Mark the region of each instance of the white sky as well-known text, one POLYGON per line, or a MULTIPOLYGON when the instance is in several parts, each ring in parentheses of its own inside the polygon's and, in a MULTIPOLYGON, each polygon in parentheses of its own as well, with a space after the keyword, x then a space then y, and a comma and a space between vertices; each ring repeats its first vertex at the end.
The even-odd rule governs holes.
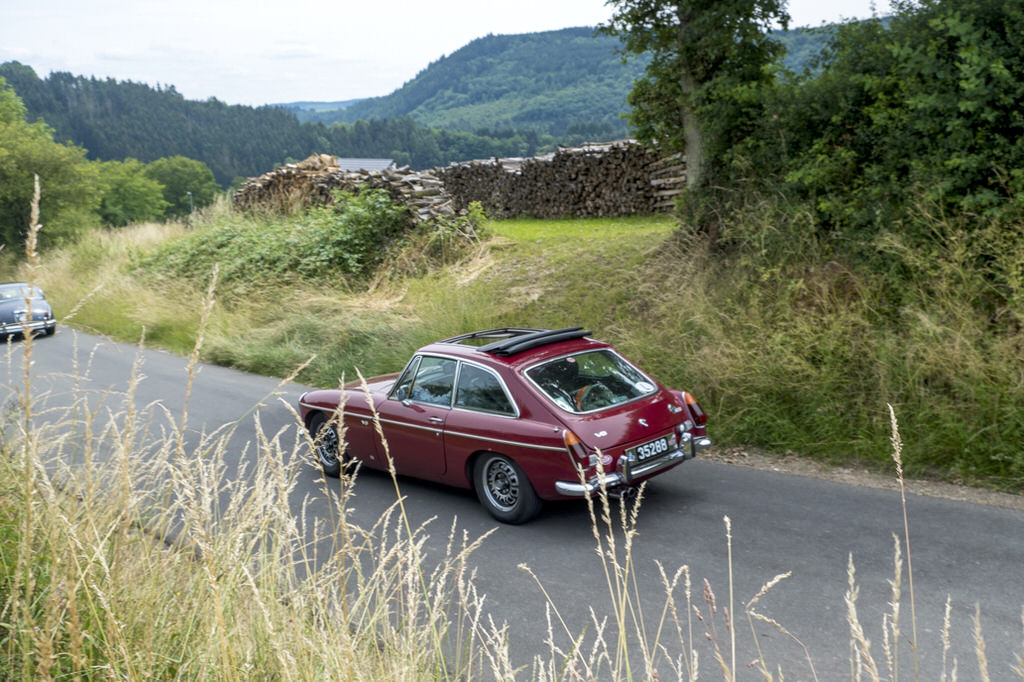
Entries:
MULTIPOLYGON (((0 63, 15 60, 32 67, 43 78, 53 71, 176 87, 186 99, 203 100, 211 96, 230 104, 256 105, 296 101, 334 101, 389 94, 440 57, 448 55, 474 39, 490 34, 513 34, 594 25, 609 20, 613 9, 602 0, 518 0, 512 3, 489 0, 0 0, 0 63)), ((789 0, 791 28, 872 16, 873 0, 789 0)), ((888 0, 878 0, 878 13, 888 12, 888 0)))

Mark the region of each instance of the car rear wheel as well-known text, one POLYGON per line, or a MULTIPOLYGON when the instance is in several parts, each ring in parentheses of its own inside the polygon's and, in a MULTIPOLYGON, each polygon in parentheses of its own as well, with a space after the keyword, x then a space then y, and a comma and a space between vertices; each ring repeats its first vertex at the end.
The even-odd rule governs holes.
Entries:
POLYGON ((310 419, 309 432, 313 440, 314 452, 326 476, 337 478, 340 474, 343 456, 340 451, 341 443, 338 436, 336 424, 331 422, 323 412, 318 412, 310 419))
POLYGON ((526 475, 516 462, 503 455, 495 453, 486 453, 477 459, 474 466, 474 484, 479 500, 492 516, 505 523, 520 524, 532 519, 540 510, 542 504, 526 475))

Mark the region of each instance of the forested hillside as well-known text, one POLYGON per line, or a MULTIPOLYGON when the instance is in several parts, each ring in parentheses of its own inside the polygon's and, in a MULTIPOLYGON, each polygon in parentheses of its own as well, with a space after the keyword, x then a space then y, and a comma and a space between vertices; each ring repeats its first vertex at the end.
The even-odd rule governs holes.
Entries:
MULTIPOLYGON (((592 26, 553 31, 518 35, 488 35, 432 63, 397 90, 385 96, 346 102, 297 102, 280 105, 291 110, 303 121, 328 123, 409 116, 421 124, 436 128, 467 131, 503 129, 531 130, 552 135, 562 143, 613 139, 628 135, 626 97, 648 60, 634 58, 623 64, 618 38, 597 34, 592 26)), ((799 72, 811 63, 835 28, 827 27, 812 30, 802 29, 778 32, 775 36, 786 48, 785 67, 799 72)))
POLYGON ((210 168, 221 185, 226 187, 235 177, 258 174, 289 157, 300 157, 313 152, 316 144, 312 129, 305 129, 286 111, 269 107, 229 106, 215 99, 203 102, 187 100, 171 86, 163 87, 110 79, 89 78, 56 71, 43 80, 27 65, 12 62, 0 65, 0 74, 13 88, 26 107, 30 120, 42 119, 55 130, 55 140, 68 141, 85 148, 90 159, 113 160, 133 158, 146 162, 176 154, 203 161, 210 168))
POLYGON ((306 120, 353 122, 362 119, 411 116, 418 122, 432 127, 461 130, 502 129, 533 130, 558 137, 581 132, 606 139, 626 135, 626 123, 621 115, 626 109, 626 96, 643 67, 643 59, 624 64, 617 52, 618 40, 608 36, 595 36, 593 27, 579 27, 554 31, 515 35, 490 35, 476 40, 431 64, 401 88, 386 96, 364 100, 333 112, 302 112, 306 120))
POLYGON ((302 159, 316 152, 352 157, 390 158, 400 165, 427 168, 467 159, 494 156, 529 156, 555 144, 555 139, 532 132, 502 131, 488 135, 429 129, 407 117, 327 126, 319 123, 300 123, 294 114, 282 108, 228 105, 215 99, 204 101, 188 101, 172 87, 153 87, 139 83, 92 78, 59 72, 41 79, 31 67, 13 61, 0 65, 0 79, 6 80, 24 104, 30 121, 43 121, 54 130, 54 139, 83 147, 91 160, 121 160, 131 158, 144 162, 179 155, 204 162, 223 188, 242 178, 256 176, 283 163, 302 159))

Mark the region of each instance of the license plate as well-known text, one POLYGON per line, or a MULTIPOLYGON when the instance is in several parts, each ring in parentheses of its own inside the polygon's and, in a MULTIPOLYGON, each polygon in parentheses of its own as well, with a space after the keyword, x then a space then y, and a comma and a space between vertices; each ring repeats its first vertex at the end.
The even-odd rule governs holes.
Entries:
POLYGON ((669 451, 670 447, 668 437, 663 437, 626 450, 627 454, 635 457, 636 461, 643 461, 657 457, 669 451))

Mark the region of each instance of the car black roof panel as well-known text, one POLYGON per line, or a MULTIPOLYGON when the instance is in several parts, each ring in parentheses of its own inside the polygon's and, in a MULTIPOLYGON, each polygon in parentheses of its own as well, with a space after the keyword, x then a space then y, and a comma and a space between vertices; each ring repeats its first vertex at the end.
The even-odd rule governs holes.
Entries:
POLYGON ((441 343, 450 343, 463 344, 478 339, 497 339, 477 348, 478 351, 500 356, 510 356, 530 349, 563 341, 581 338, 591 335, 592 332, 581 327, 572 327, 552 330, 525 328, 514 328, 510 327, 474 332, 443 340, 441 343))

